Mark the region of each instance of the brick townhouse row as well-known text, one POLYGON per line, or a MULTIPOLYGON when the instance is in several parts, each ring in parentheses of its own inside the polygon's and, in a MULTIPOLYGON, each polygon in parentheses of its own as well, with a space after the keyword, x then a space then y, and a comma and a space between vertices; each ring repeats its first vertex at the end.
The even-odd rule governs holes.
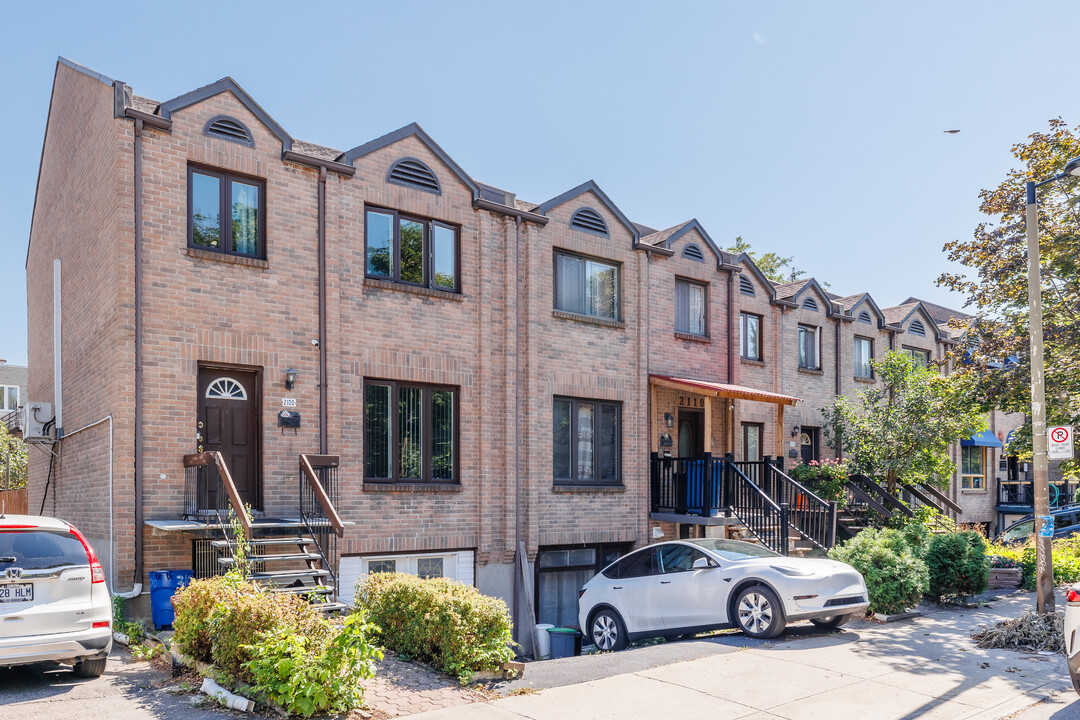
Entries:
MULTIPOLYGON (((808 460, 834 455, 821 433, 821 406, 874 382, 868 361, 899 348, 926 362, 942 360, 952 343, 944 310, 915 300, 881 309, 868 294, 837 298, 812 279, 776 285, 747 258, 723 252, 696 219, 662 231, 634 222, 591 180, 537 205, 475 180, 416 124, 344 151, 296 140, 229 77, 165 102, 139 97, 125 85, 61 58, 57 65, 37 187, 27 264, 29 400, 52 402, 58 441, 31 454, 30 505, 76 523, 96 545, 116 591, 146 582, 148 570, 193 567, 204 536, 185 522, 185 454, 217 449, 225 457, 243 500, 266 518, 295 515, 300 454, 336 455, 340 464, 339 512, 349 523, 334 563, 344 597, 367 572, 389 569, 453 577, 508 600, 518 620, 526 618, 528 583, 539 622, 573 623, 579 584, 620 553, 657 539, 706 533, 705 521, 651 512, 650 454, 808 460), (525 547, 529 572, 518 574, 518 547, 525 547)), ((956 498, 986 494, 992 455, 968 450, 956 498)))

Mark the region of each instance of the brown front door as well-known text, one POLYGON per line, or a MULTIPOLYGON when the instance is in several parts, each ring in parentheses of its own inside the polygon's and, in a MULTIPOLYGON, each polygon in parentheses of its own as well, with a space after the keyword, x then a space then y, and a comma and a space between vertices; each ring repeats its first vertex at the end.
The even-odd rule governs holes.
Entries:
POLYGON ((257 372, 217 368, 199 368, 198 413, 203 450, 221 452, 242 500, 256 509, 260 508, 258 483, 260 450, 259 389, 257 372))

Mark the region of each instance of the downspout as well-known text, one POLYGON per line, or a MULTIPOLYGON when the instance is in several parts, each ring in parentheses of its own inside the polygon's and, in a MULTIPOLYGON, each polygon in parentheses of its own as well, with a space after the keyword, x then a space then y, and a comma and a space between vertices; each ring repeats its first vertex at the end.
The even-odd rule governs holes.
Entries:
MULTIPOLYGON (((838 319, 836 322, 835 339, 835 390, 838 397, 842 394, 841 363, 842 356, 841 351, 841 330, 842 320, 838 319)), ((842 443, 838 439, 836 449, 838 459, 843 459, 843 448, 842 443)))
MULTIPOLYGON (((520 352, 520 324, 521 316, 520 307, 522 298, 521 285, 521 243, 520 238, 521 216, 517 214, 515 221, 515 323, 514 345, 515 365, 514 433, 520 437, 520 423, 519 414, 521 393, 520 352)), ((515 495, 515 537, 514 552, 516 558, 519 554, 522 542, 522 516, 520 450, 520 442, 514 441, 515 495)), ((518 557, 518 566, 514 570, 515 579, 514 588, 514 621, 520 632, 520 623, 517 619, 521 616, 520 594, 523 589, 521 567, 527 567, 527 558, 518 557)), ((538 648, 533 651, 538 655, 538 648)))
POLYGON ((143 497, 143 416, 144 412, 143 381, 143 325, 142 270, 143 224, 142 201, 142 154, 143 120, 136 118, 135 123, 134 156, 134 213, 135 231, 134 235, 135 249, 134 267, 135 345, 134 351, 135 389, 134 420, 135 428, 134 527, 135 568, 132 593, 141 592, 143 573, 144 518, 143 497))
POLYGON ((727 335, 728 354, 727 363, 727 382, 732 385, 736 384, 735 359, 735 314, 734 291, 734 282, 735 272, 732 270, 728 270, 727 295, 728 307, 727 318, 728 322, 727 335))
POLYGON ((320 399, 319 422, 319 453, 325 455, 328 451, 327 367, 326 332, 326 230, 325 224, 326 212, 326 185, 327 171, 326 167, 320 167, 318 182, 318 300, 319 376, 319 395, 320 399))

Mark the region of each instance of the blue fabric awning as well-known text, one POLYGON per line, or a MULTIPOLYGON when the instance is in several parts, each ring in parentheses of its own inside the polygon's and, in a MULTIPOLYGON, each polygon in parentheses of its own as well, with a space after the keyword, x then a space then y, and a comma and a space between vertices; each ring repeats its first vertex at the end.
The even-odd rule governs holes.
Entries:
POLYGON ((961 440, 961 446, 972 446, 996 448, 1002 448, 1003 444, 989 429, 970 438, 961 440))

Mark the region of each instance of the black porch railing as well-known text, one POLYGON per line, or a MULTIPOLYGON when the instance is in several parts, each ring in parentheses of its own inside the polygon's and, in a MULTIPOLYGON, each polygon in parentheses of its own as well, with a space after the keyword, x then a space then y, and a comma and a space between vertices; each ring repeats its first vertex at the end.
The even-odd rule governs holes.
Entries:
POLYGON ((771 549, 784 555, 789 554, 789 507, 785 504, 779 504, 769 497, 764 490, 740 470, 735 463, 720 461, 725 469, 726 496, 733 514, 765 545, 771 549))
POLYGON ((798 482, 786 475, 778 464, 765 462, 765 492, 780 506, 788 508, 788 521, 811 543, 821 549, 830 549, 835 543, 837 505, 836 501, 826 501, 798 482))
MULTIPOLYGON (((1007 505, 1030 508, 1034 508, 1034 481, 1020 481, 1018 482, 1001 482, 998 487, 998 505, 1007 505)), ((1049 484, 1050 507, 1057 507, 1073 503, 1078 484, 1074 482, 1060 481, 1049 484)))
POLYGON ((716 515, 726 504, 723 496, 723 460, 714 460, 709 453, 697 458, 659 457, 657 453, 652 453, 651 472, 651 492, 653 512, 670 512, 682 515, 709 517, 716 515))

